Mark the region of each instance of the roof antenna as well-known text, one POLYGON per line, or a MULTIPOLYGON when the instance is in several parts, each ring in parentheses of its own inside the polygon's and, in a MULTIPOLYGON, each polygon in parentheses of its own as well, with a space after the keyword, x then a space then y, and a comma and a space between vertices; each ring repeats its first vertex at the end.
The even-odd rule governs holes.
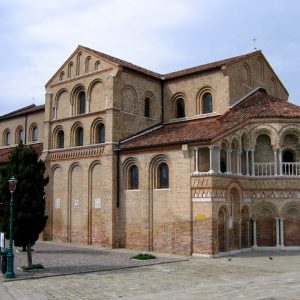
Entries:
POLYGON ((32 99, 32 104, 36 104, 33 102, 35 102, 35 98, 33 96, 32 99))
POLYGON ((256 46, 256 42, 258 39, 254 37, 252 41, 253 41, 254 46, 254 50, 257 50, 256 46))

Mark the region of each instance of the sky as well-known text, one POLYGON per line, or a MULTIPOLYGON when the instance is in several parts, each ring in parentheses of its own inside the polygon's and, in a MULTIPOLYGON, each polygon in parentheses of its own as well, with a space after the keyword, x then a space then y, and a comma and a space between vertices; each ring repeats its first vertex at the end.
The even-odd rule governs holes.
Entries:
POLYGON ((4 114, 33 103, 37 105, 44 103, 45 84, 80 44, 125 60, 162 74, 235 56, 253 51, 254 47, 253 38, 257 38, 256 45, 257 49, 261 50, 289 92, 289 101, 300 106, 300 0, 283 1, 279 0, 156 0, 35 0, 0 0, 0 115, 4 114))

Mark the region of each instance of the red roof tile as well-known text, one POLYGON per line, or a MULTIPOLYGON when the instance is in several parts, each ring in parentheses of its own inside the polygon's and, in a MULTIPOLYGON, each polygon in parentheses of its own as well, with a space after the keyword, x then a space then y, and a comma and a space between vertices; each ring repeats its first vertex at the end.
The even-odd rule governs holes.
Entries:
POLYGON ((144 148, 175 144, 181 144, 195 142, 208 142, 222 134, 223 134, 244 122, 258 118, 289 118, 300 117, 300 107, 269 95, 263 89, 259 89, 239 103, 238 103, 222 115, 218 117, 210 117, 201 119, 197 119, 189 121, 176 122, 162 125, 162 127, 135 138, 125 139, 121 144, 120 149, 127 149, 144 148))
MULTIPOLYGON (((9 156, 11 152, 16 148, 14 147, 9 147, 11 148, 0 149, 0 164, 5 164, 9 162, 9 156)), ((43 149, 43 144, 41 143, 37 143, 35 144, 31 144, 32 147, 37 151, 38 155, 38 157, 40 157, 42 153, 43 149)))
POLYGON ((238 62, 261 53, 260 50, 252 52, 242 55, 222 60, 202 65, 197 66, 190 68, 169 73, 163 75, 149 70, 136 65, 132 63, 126 61, 106 54, 83 46, 78 46, 81 48, 86 49, 86 50, 104 58, 116 64, 145 74, 159 79, 171 79, 192 74, 196 73, 209 71, 215 69, 220 68, 223 66, 238 62))

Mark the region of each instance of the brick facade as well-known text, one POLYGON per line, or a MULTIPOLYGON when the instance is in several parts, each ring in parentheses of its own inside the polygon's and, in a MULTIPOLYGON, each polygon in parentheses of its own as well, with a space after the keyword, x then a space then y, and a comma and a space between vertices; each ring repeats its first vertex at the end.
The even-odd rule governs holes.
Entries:
POLYGON ((17 144, 18 130, 22 127, 26 133, 26 144, 43 142, 43 153, 41 157, 45 161, 50 180, 46 191, 48 222, 44 232, 44 239, 79 243, 96 244, 109 247, 122 247, 182 254, 219 255, 253 247, 299 247, 300 190, 298 186, 300 173, 299 130, 300 108, 287 103, 288 93, 275 73, 260 51, 229 59, 172 73, 161 75, 80 45, 46 84, 45 107, 29 107, 0 118, 0 132, 2 136, 2 150, 9 149, 17 144), (38 141, 31 140, 33 126, 38 127, 38 141), (8 130, 11 134, 10 143, 6 144, 8 130), (138 175, 131 174, 134 166, 138 175))

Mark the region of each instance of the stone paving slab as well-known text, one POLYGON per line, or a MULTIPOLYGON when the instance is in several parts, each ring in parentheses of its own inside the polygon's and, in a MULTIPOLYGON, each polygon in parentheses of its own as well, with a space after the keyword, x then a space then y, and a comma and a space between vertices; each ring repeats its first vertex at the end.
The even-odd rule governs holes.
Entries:
POLYGON ((18 267, 27 266, 27 253, 20 251, 16 248, 14 249, 15 259, 15 269, 16 279, 20 279, 41 277, 83 273, 134 267, 172 262, 185 260, 187 258, 180 256, 159 254, 155 254, 157 258, 152 260, 139 261, 137 260, 132 260, 131 257, 142 252, 138 250, 134 251, 121 249, 107 249, 99 247, 50 242, 38 241, 34 247, 34 251, 32 252, 33 264, 41 264, 46 268, 43 270, 24 272, 18 270, 18 267))
POLYGON ((74 275, 56 276, 27 280, 5 281, 0 284, 0 299, 11 300, 76 299, 89 299, 156 300, 205 300, 216 299, 233 300, 237 299, 264 300, 300 300, 300 252, 263 253, 249 252, 249 253, 233 256, 230 261, 228 257, 213 259, 192 257, 187 260, 173 263, 144 266, 137 268, 131 268, 88 273, 74 275))

